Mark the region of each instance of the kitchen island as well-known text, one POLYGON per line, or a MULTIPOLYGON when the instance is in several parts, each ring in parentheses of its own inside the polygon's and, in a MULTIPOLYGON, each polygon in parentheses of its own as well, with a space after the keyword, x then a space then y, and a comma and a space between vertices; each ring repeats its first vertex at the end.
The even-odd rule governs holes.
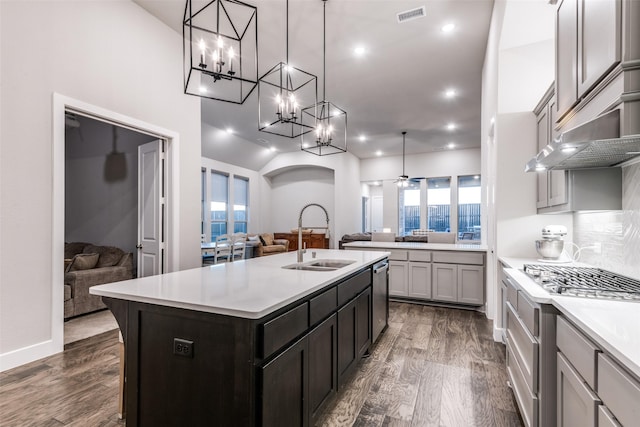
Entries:
MULTIPOLYGON (((117 319, 125 341, 127 426, 190 425, 296 426, 312 424, 339 387, 353 371, 372 343, 372 266, 388 257, 386 252, 316 250, 317 260, 350 261, 349 265, 331 270, 302 270, 281 268, 296 263, 296 253, 288 253, 137 279, 94 287, 91 292, 102 297, 117 319)), ((305 264, 312 262, 312 254, 306 253, 305 264)))

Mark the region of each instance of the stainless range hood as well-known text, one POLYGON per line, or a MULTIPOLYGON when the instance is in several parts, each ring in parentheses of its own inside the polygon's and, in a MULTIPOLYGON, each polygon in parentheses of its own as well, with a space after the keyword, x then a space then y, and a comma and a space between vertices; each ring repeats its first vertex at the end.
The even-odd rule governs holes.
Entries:
POLYGON ((616 109, 580 126, 565 132, 557 139, 553 141, 527 163, 525 168, 525 172, 548 170, 577 169, 609 167, 617 166, 640 155, 640 135, 636 135, 620 137, 620 110, 616 109))

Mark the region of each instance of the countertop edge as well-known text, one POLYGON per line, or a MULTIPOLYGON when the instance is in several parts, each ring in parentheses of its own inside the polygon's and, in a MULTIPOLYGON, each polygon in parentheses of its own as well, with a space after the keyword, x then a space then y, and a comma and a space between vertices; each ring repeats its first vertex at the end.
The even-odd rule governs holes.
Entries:
MULTIPOLYGON (((346 278, 347 277, 361 270, 372 266, 376 263, 388 257, 389 252, 381 252, 375 251, 376 256, 365 262, 358 262, 354 266, 350 265, 342 268, 339 274, 322 281, 315 285, 305 289, 298 293, 271 305, 263 310, 257 311, 249 311, 197 303, 171 300, 164 298, 156 298, 123 291, 119 291, 109 290, 108 285, 98 285, 90 288, 90 294, 116 299, 152 304, 160 306, 191 310, 195 311, 229 316, 253 320, 262 318, 292 303, 346 278)), ((198 270, 205 267, 198 267, 190 270, 198 270)), ((178 274, 182 271, 179 271, 166 274, 178 274)), ((133 279, 127 282, 135 281, 139 279, 133 279)), ((116 284, 125 282, 113 282, 116 284)))

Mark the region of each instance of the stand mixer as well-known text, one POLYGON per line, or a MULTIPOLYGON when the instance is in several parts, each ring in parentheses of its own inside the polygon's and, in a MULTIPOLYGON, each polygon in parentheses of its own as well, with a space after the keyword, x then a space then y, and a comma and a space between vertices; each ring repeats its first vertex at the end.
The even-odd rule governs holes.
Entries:
POLYGON ((541 261, 554 262, 559 262, 559 259, 563 252, 564 244, 563 238, 567 233, 567 227, 560 225, 548 225, 542 228, 542 240, 536 240, 536 249, 538 253, 542 258, 541 261))

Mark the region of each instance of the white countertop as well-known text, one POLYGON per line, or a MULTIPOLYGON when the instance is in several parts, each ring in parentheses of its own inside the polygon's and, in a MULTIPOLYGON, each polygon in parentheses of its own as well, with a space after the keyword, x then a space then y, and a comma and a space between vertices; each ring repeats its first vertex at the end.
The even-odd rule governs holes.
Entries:
POLYGON ((344 247, 351 248, 368 249, 366 248, 385 249, 400 249, 423 250, 465 251, 478 251, 487 252, 487 246, 479 244, 462 244, 434 243, 412 242, 394 242, 372 241, 354 241, 343 245, 344 247))
MULTIPOLYGON (((531 259, 507 258, 499 258, 505 265, 513 268, 505 269, 505 273, 514 280, 519 288, 524 291, 531 300, 543 304, 550 304, 557 308, 560 312, 581 329, 603 350, 609 353, 640 379, 640 303, 601 299, 595 299, 556 295, 550 294, 520 270, 523 264, 529 263, 534 264, 541 262, 531 259)), ((561 264, 564 265, 589 266, 582 263, 561 264)))
MULTIPOLYGON (((283 269, 282 266, 296 263, 296 252, 291 252, 216 265, 90 287, 91 294, 120 299, 254 319, 260 318, 299 299, 316 291, 386 257, 389 253, 368 251, 348 251, 316 249, 317 259, 355 260, 357 262, 333 271, 312 271, 283 269)), ((305 263, 312 260, 311 249, 304 256, 305 263)))

